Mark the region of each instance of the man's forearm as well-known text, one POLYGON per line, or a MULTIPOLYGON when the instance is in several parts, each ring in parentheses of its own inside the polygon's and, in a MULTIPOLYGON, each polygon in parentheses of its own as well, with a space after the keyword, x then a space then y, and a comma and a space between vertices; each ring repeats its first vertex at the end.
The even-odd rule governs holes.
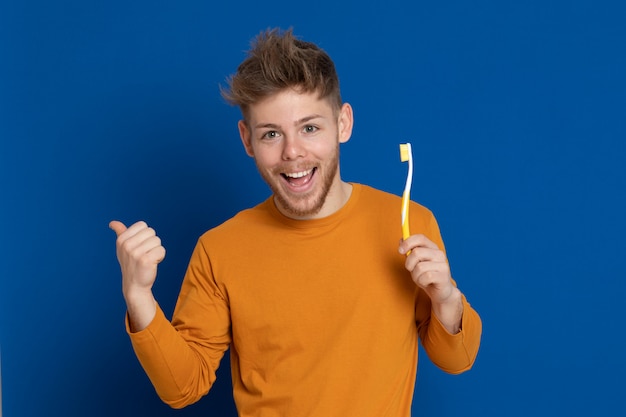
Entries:
POLYGON ((463 305, 461 292, 455 287, 452 294, 450 296, 445 302, 439 303, 433 303, 432 310, 441 323, 449 333, 454 334, 458 333, 461 329, 461 322, 463 314, 463 305))
POLYGON ((145 292, 140 292, 124 291, 124 297, 126 301, 130 331, 133 332, 137 332, 145 329, 153 320, 156 312, 156 301, 151 291, 145 292))

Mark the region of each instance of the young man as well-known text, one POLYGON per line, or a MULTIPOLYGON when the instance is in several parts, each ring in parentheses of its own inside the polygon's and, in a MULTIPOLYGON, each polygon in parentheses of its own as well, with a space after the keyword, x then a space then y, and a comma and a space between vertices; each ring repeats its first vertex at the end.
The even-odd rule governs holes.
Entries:
POLYGON ((238 126, 243 145, 272 191, 272 197, 253 208, 245 210, 199 238, 184 279, 172 321, 167 320, 152 294, 158 264, 166 254, 154 230, 141 221, 128 228, 116 220, 109 225, 117 234, 117 255, 122 269, 123 293, 128 307, 127 327, 135 352, 163 401, 177 408, 195 402, 209 391, 223 353, 230 347, 234 397, 240 416, 410 416, 415 381, 419 338, 432 361, 447 373, 460 373, 472 367, 480 344, 481 320, 453 282, 437 224, 430 210, 411 202, 411 237, 400 240, 400 197, 362 185, 342 181, 339 171, 339 145, 350 139, 353 122, 352 106, 341 101, 338 80, 332 60, 318 46, 296 39, 290 31, 271 30, 260 34, 248 56, 229 80, 229 89, 222 92, 228 101, 239 106, 244 116, 238 126))

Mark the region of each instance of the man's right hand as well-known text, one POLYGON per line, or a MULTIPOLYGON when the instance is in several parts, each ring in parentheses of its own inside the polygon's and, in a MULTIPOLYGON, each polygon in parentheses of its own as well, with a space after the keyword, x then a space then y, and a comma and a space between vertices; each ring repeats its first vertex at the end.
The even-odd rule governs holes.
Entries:
POLYGON ((156 278, 158 264, 165 258, 165 250, 155 231, 142 221, 138 222, 127 228, 124 224, 118 221, 111 221, 109 227, 117 234, 116 251, 122 274, 122 290, 128 309, 131 331, 139 331, 144 329, 152 320, 156 311, 156 304, 152 292, 152 287, 156 278))

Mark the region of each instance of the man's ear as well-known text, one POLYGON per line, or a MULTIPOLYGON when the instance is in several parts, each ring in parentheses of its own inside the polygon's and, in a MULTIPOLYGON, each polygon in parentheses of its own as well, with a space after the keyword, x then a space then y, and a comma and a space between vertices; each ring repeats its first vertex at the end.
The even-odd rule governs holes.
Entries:
POLYGON ((241 139, 246 152, 249 157, 254 157, 254 154, 251 142, 251 133, 245 120, 240 120, 238 123, 238 128, 241 139))
POLYGON ((345 143, 350 139, 352 132, 354 120, 352 106, 348 103, 344 103, 341 108, 339 113, 338 122, 338 134, 340 143, 345 143))

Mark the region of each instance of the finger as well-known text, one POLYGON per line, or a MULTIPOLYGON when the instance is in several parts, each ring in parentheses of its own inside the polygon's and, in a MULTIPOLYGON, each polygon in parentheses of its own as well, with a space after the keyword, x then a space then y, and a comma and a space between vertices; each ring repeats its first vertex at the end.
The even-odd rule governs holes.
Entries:
POLYGON ((109 228, 113 230, 119 238, 121 234, 127 230, 127 228, 122 222, 115 220, 114 220, 109 223, 109 228))
POLYGON ((149 228, 145 221, 139 221, 128 227, 128 228, 126 232, 128 235, 133 236, 137 234, 137 233, 141 231, 149 228))
POLYGON ((411 241, 410 243, 416 247, 424 247, 434 249, 439 249, 437 245, 431 240, 423 234, 417 234, 412 236, 411 237, 411 241))
POLYGON ((160 245, 150 250, 148 253, 153 261, 158 264, 159 263, 163 261, 166 255, 166 251, 164 247, 163 246, 159 244, 160 245))
POLYGON ((154 236, 142 242, 141 245, 133 249, 131 256, 135 259, 139 260, 142 264, 147 265, 158 264, 164 259, 165 255, 165 248, 161 245, 161 240, 158 236, 154 236))
POLYGON ((160 245, 160 240, 156 235, 156 231, 153 229, 146 226, 138 225, 136 229, 129 228, 125 234, 118 239, 118 243, 121 248, 127 252, 135 252, 141 254, 146 252, 152 248, 152 247, 160 245))
POLYGON ((420 281, 426 283, 431 283, 438 279, 436 277, 443 277, 448 280, 449 276, 449 270, 446 264, 439 262, 435 262, 425 261, 417 264, 412 271, 412 275, 416 281, 420 281))
MULTIPOLYGON (((152 250, 161 246, 161 240, 158 236, 154 235, 148 236, 139 236, 136 241, 137 241, 137 245, 132 250, 138 254, 142 254, 150 252, 152 250)), ((141 232, 142 235, 144 232, 141 232)))
POLYGON ((407 259, 406 263, 406 267, 411 273, 414 278, 417 278, 421 274, 427 271, 444 270, 447 268, 447 264, 441 262, 429 261, 418 261, 414 259, 407 259))
POLYGON ((399 249, 400 253, 405 254, 419 247, 424 247, 434 249, 439 249, 438 246, 424 235, 422 234, 410 235, 406 240, 401 240, 399 249))
POLYGON ((441 250, 423 247, 415 247, 407 257, 405 262, 407 269, 412 270, 418 264, 424 262, 447 262, 446 256, 441 250))
POLYGON ((148 229, 148 225, 143 221, 138 221, 118 234, 118 241, 117 241, 120 245, 124 243, 135 236, 140 232, 144 230, 148 229))
POLYGON ((122 234, 126 234, 130 236, 134 235, 137 231, 142 230, 148 227, 144 221, 139 221, 127 228, 122 222, 114 220, 109 223, 109 227, 116 232, 116 233, 119 238, 122 234))
POLYGON ((412 276, 413 280, 417 286, 427 291, 431 295, 432 290, 441 290, 445 288, 449 288, 452 284, 451 278, 448 269, 440 269, 441 265, 437 265, 433 263, 422 263, 418 269, 417 267, 412 276))

